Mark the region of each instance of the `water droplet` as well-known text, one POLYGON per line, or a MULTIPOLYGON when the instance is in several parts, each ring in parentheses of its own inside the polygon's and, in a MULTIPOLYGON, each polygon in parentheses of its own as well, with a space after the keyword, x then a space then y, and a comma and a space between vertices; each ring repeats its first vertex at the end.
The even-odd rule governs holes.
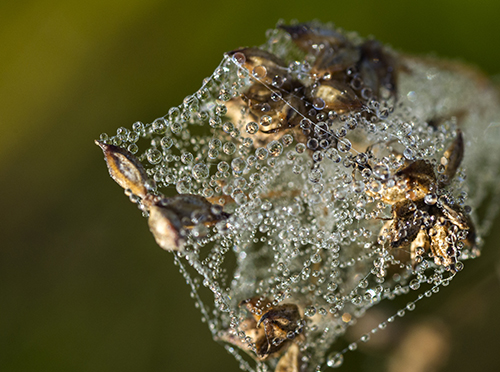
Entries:
POLYGON ((210 140, 209 144, 209 148, 211 149, 218 150, 222 147, 222 143, 221 140, 217 139, 218 138, 214 138, 210 140))
POLYGON ((228 163, 224 161, 222 161, 218 163, 217 168, 221 173, 225 173, 225 172, 229 171, 230 167, 228 163))
POLYGON ((415 154, 414 150, 408 147, 403 151, 403 153, 404 157, 409 160, 414 160, 415 156, 415 154))
POLYGON ((438 198, 436 194, 432 193, 425 195, 424 200, 425 203, 429 205, 435 205, 438 200, 438 198))
POLYGON ((167 121, 163 118, 157 118, 159 119, 155 119, 151 126, 151 129, 157 134, 161 134, 165 133, 166 129, 167 129, 168 125, 167 121))
POLYGON ((259 129, 259 125, 255 122, 248 122, 246 126, 246 132, 250 134, 255 134, 259 129))
POLYGON ((385 180, 386 179, 389 177, 390 173, 389 167, 385 164, 381 163, 376 165, 375 165, 373 169, 373 173, 377 178, 385 180))
POLYGON ((273 141, 272 141, 267 145, 267 149, 270 155, 274 157, 280 156, 283 150, 283 145, 279 142, 275 140, 273 141))
POLYGON ((317 139, 315 138, 309 138, 307 142, 307 148, 308 148, 313 151, 316 151, 314 150, 318 149, 319 143, 317 139))
POLYGON ((215 112, 217 116, 223 116, 227 113, 227 109, 226 105, 222 104, 220 104, 215 107, 215 112))
POLYGON ((241 174, 244 170, 246 166, 246 161, 241 158, 236 158, 232 160, 231 165, 232 169, 235 174, 241 174))
POLYGON ((189 152, 183 152, 181 156, 181 160, 184 164, 188 164, 193 162, 194 158, 193 154, 192 154, 189 152))
POLYGON ((285 134, 281 139, 282 142, 285 147, 286 147, 292 144, 293 142, 293 136, 290 134, 285 134))
POLYGON ((133 154, 136 154, 137 153, 139 149, 137 145, 134 143, 132 144, 130 144, 127 148, 127 150, 133 154))
POLYGON ((319 97, 315 97, 317 98, 314 98, 312 103, 314 108, 317 110, 322 110, 325 106, 325 101, 321 98, 319 97))
POLYGON ((370 340, 370 336, 369 334, 365 334, 360 337, 360 341, 364 342, 368 342, 370 340))
POLYGON ((407 310, 412 311, 416 308, 416 306, 414 302, 409 302, 406 307, 407 310))
POLYGON ((280 88, 283 84, 285 79, 281 76, 280 75, 276 75, 273 79, 272 81, 272 85, 275 87, 280 88))
POLYGON ((142 122, 138 121, 139 122, 135 122, 132 126, 132 130, 136 132, 140 132, 144 130, 144 124, 142 122))
POLYGON ((263 115, 260 119, 260 124, 265 127, 266 127, 272 124, 272 117, 268 115, 263 115))
POLYGON ((331 353, 327 358, 327 359, 326 363, 328 367, 333 368, 338 368, 343 364, 344 358, 343 354, 339 353, 331 353))
POLYGON ((266 77, 267 73, 267 70, 265 66, 261 65, 260 65, 253 68, 252 73, 253 76, 258 79, 262 79, 266 77))
POLYGON ((208 178, 209 174, 209 170, 208 166, 204 163, 198 163, 193 167, 192 172, 193 177, 198 180, 202 180, 208 178))
POLYGON ((307 317, 313 317, 316 313, 316 307, 312 306, 307 306, 304 312, 304 315, 307 317))
POLYGON ((231 155, 235 153, 236 149, 236 145, 232 142, 228 141, 229 142, 224 143, 223 148, 223 152, 228 155, 231 155))
POLYGON ((167 150, 171 148, 173 144, 173 141, 171 137, 167 136, 166 136, 162 138, 160 142, 161 147, 167 150))
POLYGON ((296 152, 300 154, 304 153, 306 149, 306 145, 302 143, 298 143, 296 146, 296 152))
POLYGON ((340 152, 345 153, 349 151, 350 151, 351 147, 352 147, 351 142, 347 139, 343 138, 345 139, 340 140, 337 145, 337 148, 340 152))
POLYGON ((416 290, 420 288, 420 283, 418 279, 414 279, 410 281, 409 286, 412 290, 416 290))
POLYGON ((176 189, 179 194, 189 194, 191 191, 191 181, 185 178, 183 178, 176 183, 176 189))
POLYGON ((246 57, 243 53, 239 52, 235 52, 232 57, 233 61, 240 65, 243 65, 246 61, 246 57))
POLYGON ((147 158, 149 163, 153 164, 157 164, 161 162, 162 160, 162 154, 159 150, 155 149, 150 149, 147 153, 147 158))
POLYGON ((222 128, 224 132, 229 134, 234 131, 235 128, 233 123, 231 122, 225 122, 222 128))
POLYGON ((266 159, 268 157, 268 153, 267 149, 260 147, 262 148, 257 148, 255 152, 255 157, 256 155, 257 159, 261 160, 261 161, 266 159))

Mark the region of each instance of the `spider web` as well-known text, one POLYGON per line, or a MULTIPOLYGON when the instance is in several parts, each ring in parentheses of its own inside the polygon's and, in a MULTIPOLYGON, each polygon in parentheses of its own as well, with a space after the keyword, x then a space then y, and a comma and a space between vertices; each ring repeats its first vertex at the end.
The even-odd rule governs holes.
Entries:
MULTIPOLYGON (((134 123, 131 129, 119 128, 115 136, 101 135, 101 140, 127 149, 138 157, 156 185, 155 192, 171 196, 177 194, 197 194, 224 208, 231 216, 212 227, 198 224, 185 234, 185 245, 174 257, 214 338, 236 357, 242 370, 264 371, 276 368, 279 358, 251 359, 247 355, 254 355, 255 341, 243 325, 252 315, 239 303, 250 298, 267 299, 273 307, 286 303, 296 304, 301 314, 296 334, 289 335, 289 344, 297 343, 304 368, 311 372, 324 366, 339 367, 346 352, 352 350, 399 317, 414 309, 417 302, 438 292, 440 287, 448 285, 455 274, 435 262, 427 251, 416 263, 411 260, 409 245, 392 250, 383 233, 386 222, 392 218, 391 206, 377 196, 405 163, 418 160, 429 161, 438 172, 441 157, 456 137, 458 127, 465 135, 465 157, 457 173, 444 194, 457 205, 470 207, 478 233, 478 248, 498 208, 498 202, 491 203, 480 218, 477 211, 490 195, 498 195, 498 158, 493 156, 499 136, 497 123, 500 119, 496 92, 478 83, 474 76, 459 70, 401 56, 407 71, 399 76, 397 97, 367 101, 361 110, 341 113, 327 112, 320 108, 300 109, 306 95, 281 89, 245 67, 241 60, 226 54, 220 64, 197 92, 150 124, 134 123), (258 119, 241 97, 255 84, 259 84, 282 105, 301 118, 299 126, 281 129, 271 122, 274 133, 264 134, 269 124, 268 111, 258 119), (375 327, 364 330, 346 345, 345 333, 371 308, 401 296, 409 297, 407 305, 375 327), (313 149, 302 131, 309 126, 319 142, 327 137, 328 141, 313 149), (437 127, 431 127, 428 122, 435 117, 443 118, 437 127), (464 109, 468 111, 465 119, 456 119, 464 109)), ((279 28, 268 32, 268 42, 259 48, 287 62, 286 73, 307 87, 312 86, 311 69, 315 58, 297 48, 286 32, 279 28)), ((460 246, 460 261, 477 256, 479 251, 460 246)), ((462 240, 455 230, 447 235, 455 245, 462 240)), ((363 42, 356 34, 344 34, 354 44, 363 42)), ((333 29, 331 25, 318 25, 322 28, 333 29)))

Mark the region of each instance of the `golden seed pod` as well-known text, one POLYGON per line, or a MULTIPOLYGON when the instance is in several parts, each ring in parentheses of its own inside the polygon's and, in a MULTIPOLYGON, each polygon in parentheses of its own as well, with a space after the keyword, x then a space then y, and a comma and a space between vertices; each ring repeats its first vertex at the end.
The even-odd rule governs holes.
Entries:
POLYGON ((181 235, 182 224, 180 220, 174 212, 168 208, 157 205, 152 205, 149 210, 150 214, 148 222, 151 233, 153 234, 157 244, 162 248, 169 251, 178 250, 182 249, 184 244, 184 240, 181 235))
POLYGON ((142 198, 146 196, 148 192, 146 186, 148 179, 145 169, 135 156, 125 149, 112 145, 106 144, 97 140, 95 142, 103 151, 110 175, 124 190, 129 190, 134 194, 142 198))

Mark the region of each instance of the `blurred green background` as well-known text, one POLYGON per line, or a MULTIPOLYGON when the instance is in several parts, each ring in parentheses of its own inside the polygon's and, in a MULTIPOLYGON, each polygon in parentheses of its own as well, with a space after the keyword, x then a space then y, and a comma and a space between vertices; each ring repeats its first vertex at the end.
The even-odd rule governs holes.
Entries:
MULTIPOLYGON (((170 255, 156 246, 140 213, 108 175, 101 152, 92 142, 102 132, 112 133, 120 126, 130 127, 136 120, 150 122, 199 88, 204 77, 209 76, 227 50, 264 43, 266 29, 274 27, 278 19, 334 21, 339 26, 365 36, 372 35, 400 50, 420 54, 429 52, 474 63, 491 75, 500 73, 500 1, 403 1, 233 1, 181 2, 150 0, 93 0, 81 1, 0 1, 0 172, 2 179, 0 206, 0 371, 238 371, 236 361, 212 340, 170 255)), ((389 371, 399 358, 420 360, 436 353, 435 371, 499 371, 500 361, 498 348, 500 298, 498 241, 500 237, 498 220, 479 260, 470 261, 450 286, 418 305, 416 311, 397 321, 361 350, 347 354, 343 371, 389 371)), ((404 302, 380 306, 380 316, 387 316, 404 302)))

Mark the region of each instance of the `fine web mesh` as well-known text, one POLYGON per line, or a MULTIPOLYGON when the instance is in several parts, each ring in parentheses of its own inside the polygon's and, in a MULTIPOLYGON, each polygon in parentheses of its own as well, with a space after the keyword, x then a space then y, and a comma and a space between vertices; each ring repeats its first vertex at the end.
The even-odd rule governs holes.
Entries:
MULTIPOLYGON (((338 31, 331 25, 311 24, 302 28, 310 42, 305 47, 298 29, 282 27, 268 31, 266 44, 229 53, 199 90, 150 124, 134 123, 130 129, 119 128, 115 136, 101 135, 101 142, 123 148, 135 155, 147 170, 149 194, 167 199, 184 194, 199 195, 228 216, 212 224, 203 223, 203 212, 195 211, 179 231, 183 243, 172 247, 174 257, 213 336, 238 360, 243 371, 284 371, 285 363, 306 371, 341 366, 344 354, 415 307, 417 302, 436 293, 464 268, 463 261, 479 255, 482 238, 495 215, 498 203, 493 199, 480 215, 477 211, 487 199, 498 194, 498 156, 494 156, 499 135, 500 117, 496 93, 481 77, 460 66, 404 56, 355 34, 338 31), (338 342, 348 329, 373 306, 400 296, 408 297, 408 305, 344 348, 338 342), (449 172, 450 152, 463 134, 464 155, 455 172, 449 172), (284 310, 273 318, 267 312, 287 304, 297 305, 298 312, 289 317, 284 310), (415 164, 426 164, 413 173, 402 171, 415 164), (386 83, 385 75, 398 73, 393 85, 386 83), (385 55, 392 62, 386 67, 379 65, 385 55), (271 335, 274 326, 285 332, 271 335), (323 51, 331 47, 331 56, 323 51)), ((140 196, 130 195, 148 217, 149 209, 140 196)))

